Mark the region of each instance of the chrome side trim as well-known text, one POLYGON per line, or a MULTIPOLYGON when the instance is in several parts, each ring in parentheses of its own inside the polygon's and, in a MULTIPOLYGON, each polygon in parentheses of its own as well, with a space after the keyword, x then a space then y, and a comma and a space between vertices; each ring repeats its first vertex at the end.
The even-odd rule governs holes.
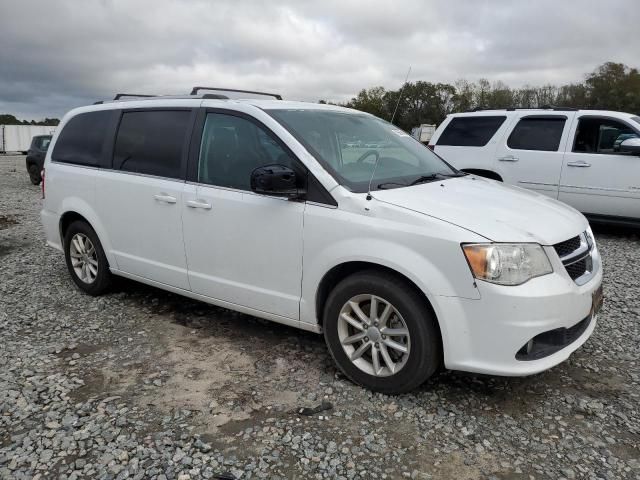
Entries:
POLYGON ((603 187, 589 186, 583 186, 564 184, 560 184, 560 188, 572 188, 580 190, 596 190, 600 191, 628 193, 629 191, 628 189, 612 188, 603 187))
POLYGON ((557 187, 558 185, 559 184, 549 183, 537 182, 523 181, 519 181, 517 182, 521 184, 534 185, 548 186, 557 187))

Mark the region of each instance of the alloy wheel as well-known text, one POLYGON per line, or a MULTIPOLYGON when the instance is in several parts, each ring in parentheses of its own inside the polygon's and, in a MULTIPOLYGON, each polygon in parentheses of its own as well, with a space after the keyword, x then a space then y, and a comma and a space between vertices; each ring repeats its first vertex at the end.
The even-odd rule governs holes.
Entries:
POLYGON ((70 244, 70 251, 71 263, 75 273, 79 279, 85 283, 90 284, 94 282, 98 273, 98 258, 96 250, 90 239, 84 233, 76 233, 72 238, 70 244))
POLYGON ((345 303, 339 314, 338 325, 338 335, 342 348, 351 362, 361 370, 371 375, 382 377, 393 375, 397 373, 405 366, 410 354, 410 335, 406 323, 397 309, 388 301, 376 295, 362 294, 353 297, 345 303))

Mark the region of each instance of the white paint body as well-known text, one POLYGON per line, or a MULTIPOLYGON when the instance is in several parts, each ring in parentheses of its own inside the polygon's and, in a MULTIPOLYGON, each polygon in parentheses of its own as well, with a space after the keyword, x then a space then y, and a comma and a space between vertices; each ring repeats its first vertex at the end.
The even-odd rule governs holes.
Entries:
POLYGON ((632 155, 572 152, 576 132, 580 118, 584 116, 616 120, 636 131, 640 136, 640 123, 633 119, 634 115, 620 112, 587 110, 567 111, 541 110, 490 110, 449 115, 436 131, 429 144, 435 152, 458 169, 465 170, 480 169, 496 173, 507 183, 535 191, 567 203, 587 215, 640 220, 640 157, 632 155), (567 117, 557 152, 511 149, 507 144, 508 138, 520 119, 532 115, 567 117), (506 116, 506 120, 484 147, 471 147, 438 145, 438 140, 452 119, 458 117, 497 116, 506 116))
POLYGON ((26 125, 0 125, 0 152, 25 152, 29 150, 33 137, 39 135, 51 135, 56 131, 56 126, 26 125))
POLYGON ((601 285, 602 273, 599 268, 592 280, 580 287, 571 280, 551 245, 573 237, 588 229, 587 220, 576 210, 546 196, 472 176, 377 192, 368 201, 365 193, 353 193, 337 183, 292 135, 264 111, 275 108, 336 109, 340 107, 277 101, 179 100, 157 100, 116 102, 74 110, 65 116, 60 127, 79 112, 101 109, 184 105, 238 110, 257 118, 279 137, 336 200, 338 207, 309 202, 294 202, 244 191, 116 171, 66 165, 50 161, 58 134, 46 156, 46 196, 41 216, 49 245, 61 249, 60 216, 73 210, 87 219, 99 237, 113 273, 217 305, 316 332, 321 332, 316 305, 319 283, 332 268, 347 262, 365 262, 390 268, 412 281, 432 304, 441 330, 445 364, 448 368, 501 375, 526 375, 545 370, 564 360, 590 336, 596 321, 573 343, 553 355, 535 361, 516 361, 515 352, 532 337, 549 329, 573 326, 587 316, 591 308, 591 294, 601 285), (555 272, 514 287, 475 281, 462 251, 461 242, 536 242, 544 246, 555 272), (171 204, 154 200, 156 194, 175 198, 171 204), (193 208, 188 202, 198 202, 211 208, 193 208))

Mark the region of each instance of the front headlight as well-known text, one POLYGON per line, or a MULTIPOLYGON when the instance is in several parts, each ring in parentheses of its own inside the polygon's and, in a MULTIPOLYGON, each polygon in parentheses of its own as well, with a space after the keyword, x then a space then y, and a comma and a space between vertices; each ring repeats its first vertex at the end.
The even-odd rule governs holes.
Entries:
POLYGON ((462 248, 475 278, 502 285, 519 285, 533 278, 554 272, 544 249, 538 244, 463 244, 462 248))

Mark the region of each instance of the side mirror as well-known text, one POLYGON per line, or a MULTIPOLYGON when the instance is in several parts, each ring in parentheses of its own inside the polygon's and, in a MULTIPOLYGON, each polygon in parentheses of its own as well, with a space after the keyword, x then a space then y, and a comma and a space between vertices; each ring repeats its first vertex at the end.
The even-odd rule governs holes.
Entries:
POLYGON ((621 142, 620 147, 620 152, 629 153, 633 155, 640 155, 640 138, 629 138, 621 142))
POLYGON ((297 187, 297 176, 294 170, 289 167, 282 165, 275 164, 259 167, 253 170, 251 174, 250 184, 251 188, 255 193, 274 196, 286 197, 290 199, 300 198, 304 191, 297 187))

